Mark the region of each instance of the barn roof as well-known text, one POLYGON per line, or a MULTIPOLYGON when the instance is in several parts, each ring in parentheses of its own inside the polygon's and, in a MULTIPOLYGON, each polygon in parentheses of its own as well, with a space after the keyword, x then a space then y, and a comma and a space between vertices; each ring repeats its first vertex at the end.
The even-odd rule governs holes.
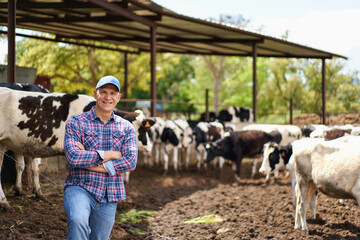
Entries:
MULTIPOLYGON (((56 41, 73 42, 82 42, 88 40, 111 43, 112 48, 133 51, 151 51, 151 33, 150 28, 156 28, 156 52, 162 52, 183 53, 205 55, 253 56, 253 45, 256 44, 257 50, 257 56, 272 57, 317 58, 331 58, 335 57, 346 58, 340 55, 257 33, 235 27, 181 15, 163 7, 149 0, 111 0, 107 1, 101 0, 18 0, 16 6, 16 27, 54 34, 56 41)), ((7 0, 0 0, 0 25, 7 26, 8 13, 7 0)))

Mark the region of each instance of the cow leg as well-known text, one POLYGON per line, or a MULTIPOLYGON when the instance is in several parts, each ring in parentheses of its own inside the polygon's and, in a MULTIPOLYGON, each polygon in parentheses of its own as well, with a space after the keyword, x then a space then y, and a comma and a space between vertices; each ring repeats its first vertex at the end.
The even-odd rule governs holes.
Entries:
POLYGON ((175 173, 176 177, 178 174, 178 147, 175 147, 173 150, 173 161, 175 173))
POLYGON ((16 172, 16 179, 15 186, 14 191, 15 189, 15 194, 19 196, 21 195, 25 195, 23 194, 22 183, 22 175, 24 171, 25 167, 25 163, 24 156, 15 152, 14 153, 15 162, 16 172))
POLYGON ((160 155, 162 147, 161 143, 156 143, 155 146, 155 164, 158 165, 159 165, 159 164, 161 161, 161 153, 160 155))
POLYGON ((11 208, 7 200, 1 184, 1 173, 4 156, 4 152, 5 154, 6 149, 5 147, 0 145, 0 208, 7 210, 11 209, 11 208))
POLYGON ((308 234, 308 230, 306 222, 306 212, 308 196, 309 183, 302 179, 297 177, 297 181, 295 189, 296 189, 296 201, 295 222, 295 229, 299 228, 301 224, 301 226, 305 233, 308 234))
POLYGON ((189 146, 185 148, 185 166, 186 170, 189 170, 190 154, 190 146, 189 146))
POLYGON ((203 163, 206 176, 208 176, 208 163, 205 162, 205 161, 207 157, 207 152, 204 148, 203 152, 203 156, 202 160, 203 158, 203 163))
POLYGON ((253 158, 252 161, 252 171, 251 178, 255 178, 254 177, 257 171, 257 158, 253 158))
POLYGON ((360 205, 360 177, 358 177, 354 186, 351 191, 358 204, 359 207, 360 205))
POLYGON ((32 158, 34 159, 30 159, 31 163, 32 172, 33 176, 33 185, 34 183, 33 189, 33 193, 35 193, 38 198, 44 199, 46 198, 44 194, 42 193, 40 185, 39 175, 40 171, 39 167, 41 163, 41 158, 32 158))
POLYGON ((164 174, 162 175, 166 176, 167 175, 168 167, 169 157, 167 152, 163 149, 162 150, 163 154, 161 155, 163 155, 164 163, 164 174))
POLYGON ((312 219, 316 219, 316 214, 317 198, 317 191, 314 183, 312 182, 310 185, 308 195, 310 197, 309 206, 310 209, 312 214, 312 219))
POLYGON ((296 196, 295 192, 296 180, 295 171, 291 170, 293 171, 289 171, 291 177, 292 193, 293 196, 292 203, 295 208, 296 204, 296 196))
POLYGON ((201 169, 201 164, 202 158, 200 149, 196 149, 196 153, 197 165, 197 169, 199 173, 201 169))
POLYGON ((125 172, 123 173, 124 183, 129 183, 129 180, 130 172, 125 172))
POLYGON ((236 163, 236 171, 235 178, 238 183, 240 183, 240 179, 241 165, 242 158, 237 158, 236 163))

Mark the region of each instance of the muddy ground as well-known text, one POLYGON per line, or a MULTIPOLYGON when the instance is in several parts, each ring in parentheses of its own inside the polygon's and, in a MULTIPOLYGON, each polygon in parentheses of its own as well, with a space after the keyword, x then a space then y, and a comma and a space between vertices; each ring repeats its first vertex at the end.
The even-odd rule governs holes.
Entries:
MULTIPOLYGON (((250 179, 251 164, 250 160, 245 159, 241 173, 242 181, 240 185, 235 183, 232 170, 230 165, 226 165, 222 174, 218 177, 218 169, 209 170, 209 176, 197 172, 194 166, 188 171, 182 171, 178 177, 170 170, 168 176, 162 176, 162 171, 158 168, 148 168, 141 165, 130 175, 130 182, 126 187, 128 199, 118 203, 118 212, 127 211, 131 209, 156 211, 151 220, 136 224, 127 224, 115 223, 110 239, 263 239, 360 239, 360 209, 352 199, 340 204, 338 200, 319 194, 316 220, 311 220, 308 212, 308 224, 310 235, 306 236, 299 230, 294 230, 291 181, 283 176, 277 183, 264 184, 264 178, 256 174, 255 179, 250 179), (210 214, 214 214, 221 218, 221 223, 198 223, 186 224, 184 221, 210 214)), ((67 218, 63 208, 62 195, 63 191, 62 186, 67 173, 43 173, 41 180, 43 192, 47 196, 47 200, 40 200, 31 195, 31 191, 27 190, 25 196, 12 196, 12 184, 4 184, 4 189, 12 209, 8 211, 0 210, 0 239, 65 239, 67 218)))

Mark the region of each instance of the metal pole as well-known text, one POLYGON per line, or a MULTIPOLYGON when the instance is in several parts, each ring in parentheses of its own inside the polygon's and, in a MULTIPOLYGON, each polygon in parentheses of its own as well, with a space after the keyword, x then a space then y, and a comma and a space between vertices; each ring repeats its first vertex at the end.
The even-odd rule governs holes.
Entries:
POLYGON ((325 126, 326 122, 326 61, 324 57, 322 60, 322 104, 323 102, 322 107, 323 123, 325 126))
POLYGON ((206 89, 205 92, 205 106, 206 104, 205 108, 206 106, 205 115, 205 121, 209 121, 209 89, 206 89))
MULTIPOLYGON (((126 53, 124 53, 124 98, 127 99, 128 99, 128 54, 126 53)), ((125 111, 128 111, 128 102, 126 102, 128 101, 124 102, 124 107, 125 111)))
POLYGON ((290 98, 290 124, 293 124, 293 100, 294 99, 290 98))
POLYGON ((16 81, 16 72, 15 51, 15 43, 16 15, 16 0, 9 0, 8 3, 8 55, 7 82, 10 83, 15 83, 16 81))
POLYGON ((256 43, 253 43, 252 48, 253 66, 253 106, 254 122, 257 122, 257 66, 256 62, 257 58, 257 47, 256 43))
POLYGON ((156 43, 156 29, 155 27, 151 27, 150 29, 151 35, 151 100, 152 98, 151 105, 151 114, 152 116, 156 116, 156 103, 157 99, 156 84, 156 50, 157 52, 156 43))

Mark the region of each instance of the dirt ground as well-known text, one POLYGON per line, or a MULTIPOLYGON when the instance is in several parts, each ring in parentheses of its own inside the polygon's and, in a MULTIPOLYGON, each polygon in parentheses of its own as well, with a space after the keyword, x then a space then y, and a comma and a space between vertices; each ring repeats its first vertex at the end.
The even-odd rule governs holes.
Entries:
MULTIPOLYGON (((235 182, 233 173, 230 165, 226 165, 220 176, 218 168, 210 170, 208 176, 203 172, 197 172, 194 166, 188 171, 181 171, 178 177, 170 170, 168 176, 163 176, 160 168, 146 168, 140 164, 136 170, 130 174, 130 182, 126 187, 128 199, 118 203, 118 213, 132 209, 156 211, 152 219, 135 225, 115 223, 110 239, 259 239, 360 239, 360 209, 353 200, 348 200, 341 204, 335 199, 319 194, 316 220, 311 220, 309 212, 307 219, 310 235, 306 236, 299 230, 294 230, 291 181, 283 176, 276 184, 272 179, 270 184, 264 184, 264 178, 256 174, 255 179, 250 179, 251 165, 251 160, 244 159, 241 175, 243 181, 240 185, 235 182), (186 224, 184 221, 210 214, 215 214, 223 220, 218 223, 198 223, 186 224), (135 234, 133 229, 146 232, 142 234, 135 234)), ((28 196, 12 196, 12 184, 4 184, 4 189, 12 209, 8 211, 0 210, 0 239, 65 239, 67 218, 63 208, 62 195, 62 186, 67 173, 43 173, 41 180, 43 193, 47 196, 47 200, 40 200, 31 195, 31 191, 27 190, 28 196)))

